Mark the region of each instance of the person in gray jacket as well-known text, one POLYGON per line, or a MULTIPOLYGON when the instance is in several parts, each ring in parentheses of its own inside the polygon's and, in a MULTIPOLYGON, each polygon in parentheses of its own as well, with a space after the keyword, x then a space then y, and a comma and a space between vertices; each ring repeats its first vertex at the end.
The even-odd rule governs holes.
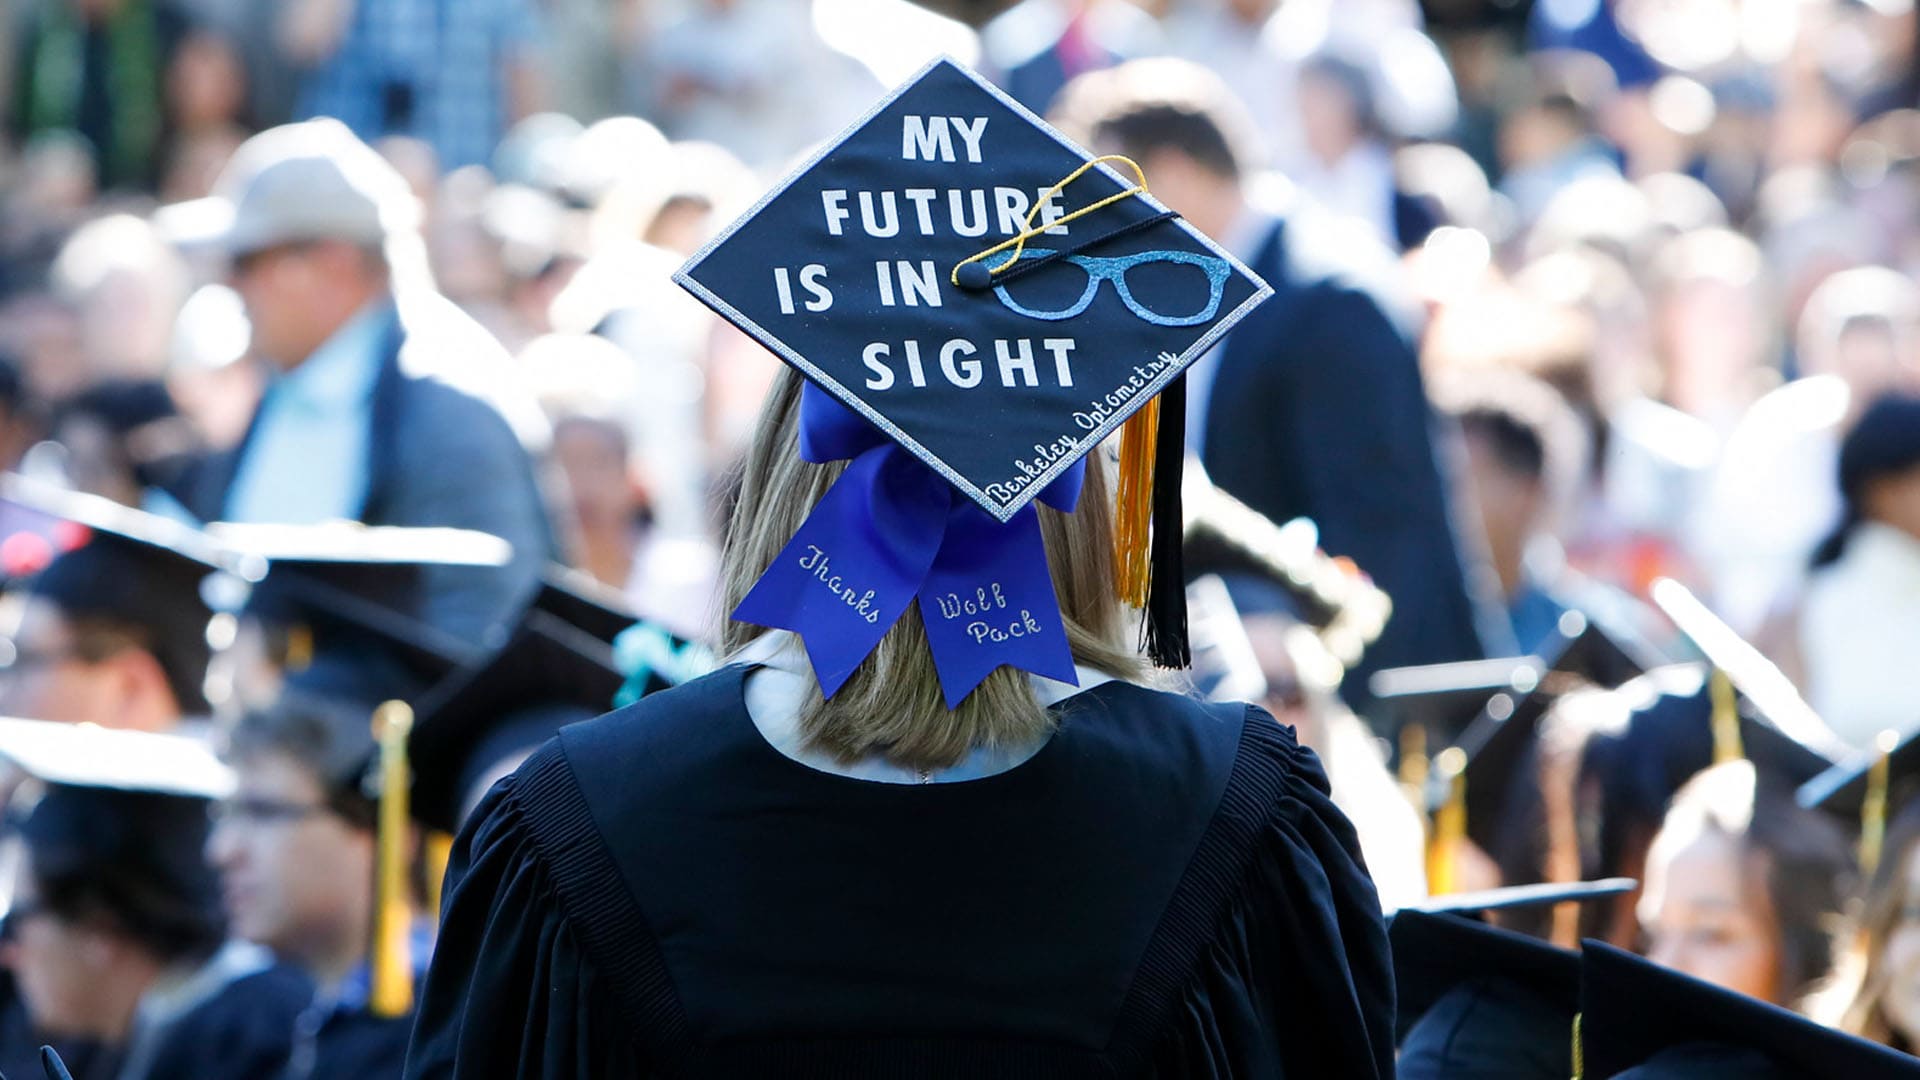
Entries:
POLYGON ((408 268, 419 263, 415 200, 396 171, 336 121, 317 120, 270 129, 243 144, 201 212, 203 238, 217 245, 252 325, 252 352, 271 371, 267 389, 239 446, 205 461, 183 485, 182 502, 205 520, 283 523, 353 520, 372 525, 460 527, 497 535, 512 545, 513 557, 504 568, 438 567, 425 585, 420 618, 442 630, 474 642, 511 617, 554 552, 554 541, 524 440, 539 438, 537 411, 505 391, 505 357, 496 343, 408 268))

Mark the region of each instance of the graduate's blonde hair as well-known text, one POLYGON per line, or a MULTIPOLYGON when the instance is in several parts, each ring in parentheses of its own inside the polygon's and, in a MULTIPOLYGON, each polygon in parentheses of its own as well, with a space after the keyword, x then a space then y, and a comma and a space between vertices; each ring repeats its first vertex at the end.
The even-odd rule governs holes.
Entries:
MULTIPOLYGON (((1036 699, 1026 672, 1004 667, 994 672, 954 711, 946 707, 917 606, 913 604, 830 701, 814 685, 800 715, 800 729, 806 744, 847 762, 876 755, 908 768, 933 769, 955 765, 973 748, 1026 744, 1047 734, 1054 720, 1036 699)), ((798 456, 798 415, 803 379, 784 368, 768 395, 747 459, 723 554, 722 573, 725 610, 731 612, 791 538, 846 465, 808 463, 798 456)), ((1125 645, 1123 608, 1116 596, 1111 552, 1112 514, 1110 488, 1099 450, 1090 457, 1077 510, 1067 515, 1040 505, 1038 510, 1049 566, 1075 662, 1124 679, 1140 673, 1136 651, 1125 645)), ((764 633, 763 628, 728 620, 721 633, 723 650, 732 653, 764 633)))

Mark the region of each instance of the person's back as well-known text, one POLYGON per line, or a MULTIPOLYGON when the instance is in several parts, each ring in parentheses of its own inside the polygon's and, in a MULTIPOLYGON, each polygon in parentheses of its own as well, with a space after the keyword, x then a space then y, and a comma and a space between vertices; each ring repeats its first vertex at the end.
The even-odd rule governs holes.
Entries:
POLYGON ((582 1056, 599 1070, 729 1075, 1386 1075, 1391 1035, 1368 1018, 1391 1002, 1376 900, 1350 827, 1332 806, 1317 759, 1254 706, 1214 706, 1112 680, 1055 705, 1059 729, 1030 759, 1006 772, 958 783, 894 784, 825 773, 776 751, 747 714, 748 665, 735 666, 564 732, 492 796, 467 844, 442 948, 495 950, 505 937, 519 942, 519 965, 484 968, 488 992, 469 994, 437 973, 427 988, 409 1075, 470 1075, 468 1061, 497 1061, 485 1075, 571 1075, 551 1065, 586 1050, 589 1033, 631 1032, 582 1056), (516 1018, 530 1016, 546 1040, 527 1038, 516 1018), (488 910, 462 903, 466 895, 494 898, 488 910))

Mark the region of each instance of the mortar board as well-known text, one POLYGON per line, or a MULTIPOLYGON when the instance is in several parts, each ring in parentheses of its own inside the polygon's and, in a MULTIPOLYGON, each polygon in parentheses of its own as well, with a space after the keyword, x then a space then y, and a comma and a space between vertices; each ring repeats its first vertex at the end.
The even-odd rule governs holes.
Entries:
POLYGON ((54 537, 60 550, 29 583, 29 594, 50 604, 66 617, 106 621, 130 631, 159 664, 184 714, 210 712, 204 684, 213 651, 208 640, 208 625, 216 611, 208 599, 216 591, 209 583, 223 580, 220 548, 205 534, 187 525, 96 496, 63 490, 10 475, 0 481, 0 496, 10 505, 65 525, 48 531, 30 530, 15 536, 54 537))
POLYGON ((1583 1075, 1590 1078, 1720 1080, 1819 1080, 1842 1076, 1850 1080, 1912 1080, 1920 1077, 1920 1060, 1824 1026, 1784 1008, 1701 981, 1598 941, 1583 943, 1580 992, 1583 1075))
POLYGON ((1400 1074, 1412 1080, 1490 1076, 1560 1080, 1571 1073, 1571 1032, 1578 1005, 1579 955, 1533 937, 1483 923, 1486 912, 1607 898, 1631 889, 1631 880, 1615 879, 1601 882, 1533 885, 1446 896, 1395 912, 1389 926, 1397 992, 1397 1037, 1400 1074))
POLYGON ((553 564, 545 574, 531 606, 609 645, 623 632, 641 621, 622 593, 581 571, 553 564))
POLYGON ((1382 669, 1371 676, 1369 685, 1375 699, 1373 710, 1376 729, 1393 735, 1398 748, 1406 728, 1418 726, 1424 733, 1424 743, 1433 746, 1451 746, 1498 693, 1520 698, 1536 689, 1546 668, 1540 657, 1524 656, 1453 662, 1382 669))
POLYGON ((1748 707, 1741 715, 1751 715, 1794 742, 1835 760, 1845 756, 1848 746, 1822 721, 1783 672, 1738 634, 1679 582, 1665 578, 1655 581, 1650 591, 1656 604, 1715 669, 1722 673, 1748 707))
POLYGON ((1857 861, 1863 877, 1871 880, 1883 857, 1888 824, 1920 793, 1920 735, 1909 735, 1903 739, 1891 731, 1883 732, 1871 749, 1860 751, 1799 786, 1795 799, 1803 808, 1824 810, 1843 819, 1858 835, 1857 861))
POLYGON ((367 707, 389 699, 411 699, 480 653, 478 648, 430 625, 418 617, 423 570, 430 566, 498 566, 508 557, 505 543, 490 535, 463 530, 368 527, 346 524, 303 526, 215 524, 208 530, 241 560, 251 562, 259 580, 247 602, 246 612, 286 638, 278 656, 290 684, 311 692, 345 698, 367 707))
POLYGON ((1468 836, 1484 850, 1495 850, 1494 834, 1510 809, 1514 782, 1522 779, 1544 715, 1561 694, 1586 686, 1612 686, 1644 672, 1618 642, 1579 613, 1569 611, 1541 650, 1545 658, 1542 674, 1526 691, 1504 690, 1495 694, 1457 740, 1465 755, 1465 790, 1468 836))
POLYGON ((412 813, 421 823, 444 832, 457 832, 470 795, 479 782, 506 762, 538 746, 565 725, 609 711, 624 679, 614 665, 611 645, 538 609, 529 609, 503 646, 448 677, 420 702, 407 745, 413 774, 412 813))
POLYGON ((931 62, 793 173, 681 268, 674 280, 794 367, 807 381, 799 406, 801 457, 851 464, 735 611, 736 621, 799 632, 823 692, 831 696, 916 600, 949 708, 1002 665, 1072 683, 1077 680, 1031 503, 1069 510, 1077 503, 1083 457, 1123 424, 1117 540, 1121 598, 1147 611, 1147 653, 1166 667, 1187 662, 1180 549, 1184 406, 1181 375, 1272 289, 1150 195, 1151 178, 1124 158, 1095 159, 976 74, 946 58, 931 62))
MULTIPOLYGON (((19 830, 32 859, 36 878, 44 885, 81 882, 124 928, 139 939, 169 947, 217 945, 224 929, 217 875, 204 859, 210 802, 232 793, 235 778, 207 746, 195 738, 28 720, 0 719, 0 757, 45 784, 41 796, 19 820, 19 830)), ((58 903, 58 897, 42 894, 41 903, 58 903)))

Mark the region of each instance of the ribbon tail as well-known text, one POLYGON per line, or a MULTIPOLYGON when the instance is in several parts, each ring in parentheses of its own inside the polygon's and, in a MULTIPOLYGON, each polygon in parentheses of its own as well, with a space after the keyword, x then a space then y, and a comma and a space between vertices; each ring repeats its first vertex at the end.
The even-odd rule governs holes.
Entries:
POLYGON ((1005 665, 1078 686, 1073 658, 1051 577, 1037 515, 1031 506, 1023 507, 1003 526, 969 502, 957 500, 946 522, 945 536, 917 598, 948 709, 954 708, 996 670, 1005 665))
POLYGON ((943 484, 901 451, 884 448, 858 456, 827 493, 731 615, 739 621, 800 634, 823 694, 831 698, 875 648, 919 590, 938 551, 951 498, 943 484))

